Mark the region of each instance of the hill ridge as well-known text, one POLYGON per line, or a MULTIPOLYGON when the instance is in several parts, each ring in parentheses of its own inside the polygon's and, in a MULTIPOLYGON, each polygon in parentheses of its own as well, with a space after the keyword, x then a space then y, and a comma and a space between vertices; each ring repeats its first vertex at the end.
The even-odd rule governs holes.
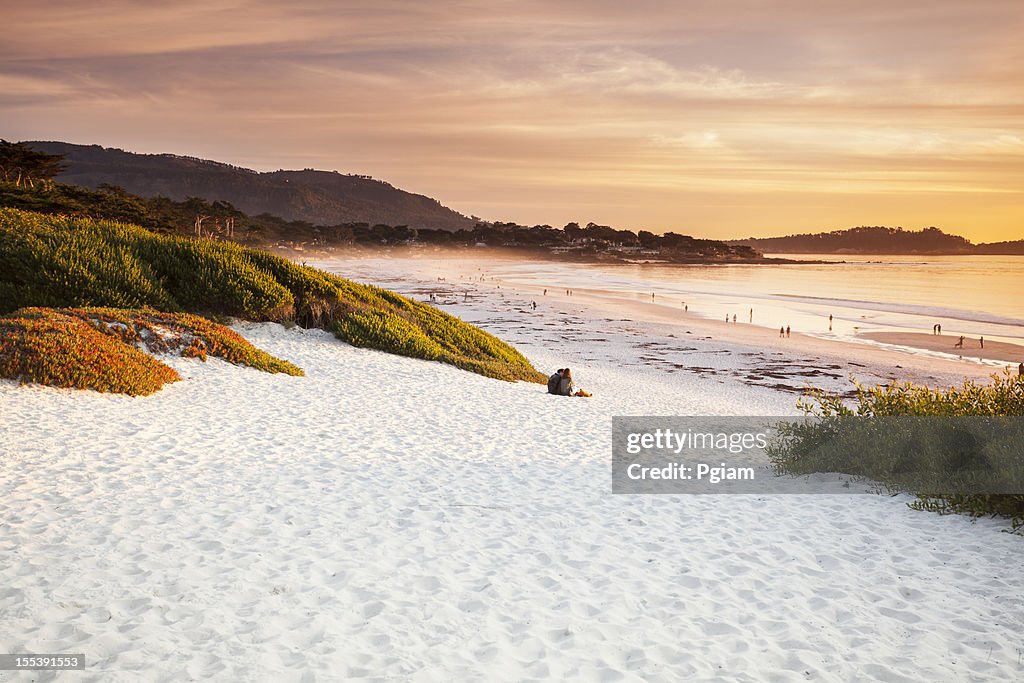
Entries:
POLYGON ((105 184, 121 187, 131 193, 146 197, 165 196, 178 201, 196 197, 211 201, 227 201, 251 215, 270 214, 292 221, 303 221, 315 225, 332 225, 359 222, 452 230, 473 227, 476 221, 443 205, 436 199, 397 188, 389 182, 367 175, 314 169, 259 171, 215 160, 170 153, 136 153, 117 148, 52 141, 26 141, 27 146, 46 153, 63 155, 67 169, 57 177, 59 181, 95 190, 105 184))

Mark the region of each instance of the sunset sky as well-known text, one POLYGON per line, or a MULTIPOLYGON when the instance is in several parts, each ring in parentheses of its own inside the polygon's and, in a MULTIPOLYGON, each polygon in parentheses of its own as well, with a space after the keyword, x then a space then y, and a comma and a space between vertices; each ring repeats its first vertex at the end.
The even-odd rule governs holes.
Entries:
POLYGON ((1024 3, 1019 0, 885 0, 776 2, 612 0, 371 2, 206 0, 181 2, 58 2, 6 4, 0 54, 0 136, 9 140, 45 139, 199 156, 264 170, 310 167, 371 174, 467 214, 531 224, 576 221, 716 237, 783 234, 867 225, 936 226, 981 241, 1024 238, 1024 3))

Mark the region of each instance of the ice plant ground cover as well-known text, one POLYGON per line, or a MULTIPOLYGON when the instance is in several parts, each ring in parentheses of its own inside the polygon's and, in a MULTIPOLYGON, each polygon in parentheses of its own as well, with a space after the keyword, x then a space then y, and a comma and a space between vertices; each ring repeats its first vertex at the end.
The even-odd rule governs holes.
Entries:
POLYGON ((158 354, 174 353, 205 361, 208 355, 268 372, 302 375, 302 370, 290 362, 281 360, 259 350, 231 329, 201 317, 182 313, 163 313, 150 310, 131 310, 100 308, 65 309, 26 308, 0 319, 0 376, 22 382, 134 395, 149 395, 167 383, 181 380, 177 371, 143 351, 158 354))
POLYGON ((181 380, 177 372, 157 359, 77 318, 49 309, 27 309, 14 315, 0 319, 0 377, 22 382, 134 395, 147 395, 159 390, 164 384, 181 380))

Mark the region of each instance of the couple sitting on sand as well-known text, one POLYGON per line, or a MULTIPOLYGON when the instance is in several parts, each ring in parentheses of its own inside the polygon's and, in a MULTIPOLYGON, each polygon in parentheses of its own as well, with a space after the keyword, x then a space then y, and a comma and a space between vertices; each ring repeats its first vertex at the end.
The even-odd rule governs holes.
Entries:
POLYGON ((556 395, 569 396, 590 397, 591 394, 577 388, 573 381, 570 368, 560 369, 548 378, 548 393, 556 395))

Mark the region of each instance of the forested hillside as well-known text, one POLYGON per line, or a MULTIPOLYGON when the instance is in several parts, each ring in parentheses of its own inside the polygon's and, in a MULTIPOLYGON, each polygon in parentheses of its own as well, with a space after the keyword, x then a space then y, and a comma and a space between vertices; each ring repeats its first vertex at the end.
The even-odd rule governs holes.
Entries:
POLYGON ((301 221, 320 226, 364 222, 370 224, 404 225, 413 228, 455 229, 473 227, 473 220, 441 205, 437 200, 398 189, 386 182, 361 175, 315 170, 260 172, 213 161, 169 154, 139 154, 93 145, 33 141, 26 144, 32 148, 52 155, 63 155, 64 171, 55 178, 61 182, 95 190, 106 185, 119 187, 142 197, 166 197, 180 202, 192 197, 229 203, 251 215, 270 214, 291 221, 301 221))

